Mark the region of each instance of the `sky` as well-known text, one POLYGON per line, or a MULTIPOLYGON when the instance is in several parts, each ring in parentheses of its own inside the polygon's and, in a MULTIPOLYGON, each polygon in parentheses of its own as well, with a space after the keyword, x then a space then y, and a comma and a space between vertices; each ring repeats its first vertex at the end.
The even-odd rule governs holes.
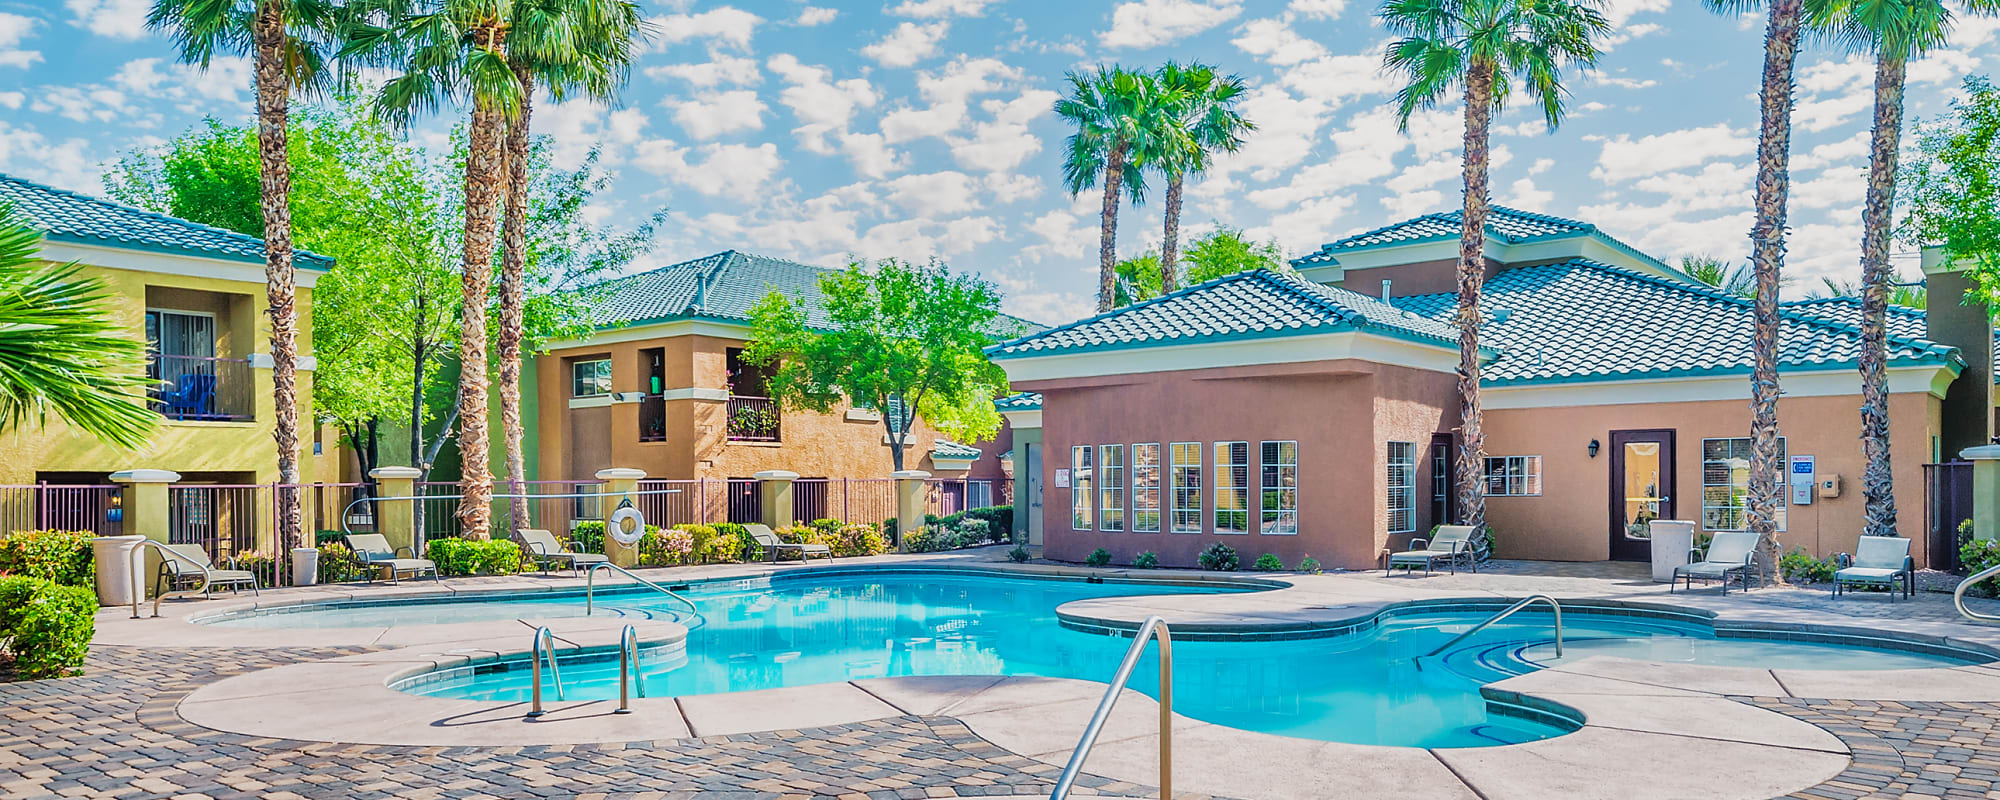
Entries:
MULTIPOLYGON (((1388 35, 1373 18, 1375 6, 1355 0, 892 0, 882 3, 780 0, 723 3, 639 1, 656 28, 618 102, 539 105, 533 128, 555 138, 559 161, 574 165, 596 146, 616 181, 591 212, 613 225, 669 209, 656 249, 634 269, 660 266, 730 248, 836 267, 855 257, 937 258, 1000 285, 1008 312, 1053 324, 1089 314, 1096 284, 1098 195, 1070 196, 1059 177, 1066 127, 1051 111, 1067 72, 1109 63, 1147 69, 1169 60, 1204 62, 1241 76, 1251 89, 1241 108, 1259 130, 1188 189, 1183 234, 1235 226, 1298 257, 1337 237, 1459 205, 1461 110, 1453 102, 1414 116, 1403 134, 1388 103, 1396 82, 1378 69, 1388 35)), ((1747 258, 1763 19, 1715 16, 1693 0, 1613 0, 1603 8, 1613 27, 1596 70, 1568 75, 1569 113, 1553 132, 1528 102, 1511 102, 1494 129, 1492 195, 1497 204, 1585 220, 1656 257, 1747 258)), ((220 57, 204 71, 176 63, 165 39, 143 27, 150 0, 0 0, 0 172, 102 195, 101 174, 125 152, 160 144, 207 116, 245 124, 252 119, 249 64, 242 58, 220 57)), ((1871 58, 1810 46, 1798 60, 1788 293, 1805 294, 1825 277, 1856 279, 1873 76, 1871 58)), ((1960 20, 1950 47, 1911 65, 1907 100, 1913 122, 1944 113, 1965 75, 1990 73, 2000 61, 2000 21, 1960 20)), ((1163 187, 1119 215, 1120 257, 1159 246, 1163 187)), ((437 143, 454 118, 418 120, 410 136, 437 143)), ((1900 254, 1898 267, 1914 276, 1914 254, 1900 254)))

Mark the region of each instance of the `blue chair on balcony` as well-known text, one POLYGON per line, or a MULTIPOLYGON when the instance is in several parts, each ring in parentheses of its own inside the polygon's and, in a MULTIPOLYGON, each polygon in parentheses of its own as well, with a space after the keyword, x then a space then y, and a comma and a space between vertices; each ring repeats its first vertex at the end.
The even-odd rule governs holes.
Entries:
POLYGON ((180 376, 178 389, 161 393, 160 398, 164 413, 175 418, 197 418, 209 415, 213 406, 215 382, 215 376, 197 373, 180 376))

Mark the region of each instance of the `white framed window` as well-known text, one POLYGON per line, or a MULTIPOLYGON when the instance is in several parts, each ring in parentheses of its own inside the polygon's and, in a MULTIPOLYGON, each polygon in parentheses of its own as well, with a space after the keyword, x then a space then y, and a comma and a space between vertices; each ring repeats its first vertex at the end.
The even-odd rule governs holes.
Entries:
POLYGON ((1260 495, 1261 515, 1259 531, 1264 534, 1289 535, 1298 534, 1298 443, 1294 441, 1265 441, 1260 444, 1260 495))
POLYGON ((577 361, 573 363, 573 397, 589 397, 605 395, 611 393, 611 358, 577 361))
MULTIPOLYGON (((1702 439, 1702 524, 1704 529, 1712 531, 1747 531, 1747 504, 1751 455, 1751 440, 1747 437, 1702 439)), ((1788 475, 1781 470, 1776 515, 1777 530, 1786 531, 1788 513, 1788 487, 1782 484, 1788 475)), ((1778 443, 1778 458, 1781 468, 1788 463, 1786 441, 1782 436, 1778 443)))
POLYGON ((1158 533, 1161 529, 1162 517, 1161 494, 1161 446, 1156 443, 1141 443, 1132 445, 1132 531, 1139 533, 1158 533))
POLYGON ((1071 474, 1072 530, 1090 530, 1093 526, 1092 502, 1094 482, 1092 478, 1093 460, 1093 447, 1086 445, 1072 446, 1071 474))
POLYGON ((1249 530, 1249 456, 1248 443, 1241 441, 1225 441, 1214 443, 1215 497, 1214 532, 1220 534, 1247 534, 1249 530))
POLYGON ((1409 442, 1387 442, 1387 491, 1388 533, 1405 533, 1414 531, 1415 521, 1414 515, 1416 472, 1415 445, 1409 442))
POLYGON ((1490 497, 1531 496, 1541 496, 1541 456, 1503 456, 1487 457, 1484 462, 1486 481, 1486 495, 1490 497))
POLYGON ((1125 530, 1125 447, 1119 444, 1105 444, 1098 447, 1097 482, 1099 486, 1099 530, 1118 532, 1125 530))
POLYGON ((1175 533, 1202 533, 1202 446, 1196 442, 1182 442, 1171 444, 1171 467, 1170 478, 1172 501, 1171 531, 1175 533))

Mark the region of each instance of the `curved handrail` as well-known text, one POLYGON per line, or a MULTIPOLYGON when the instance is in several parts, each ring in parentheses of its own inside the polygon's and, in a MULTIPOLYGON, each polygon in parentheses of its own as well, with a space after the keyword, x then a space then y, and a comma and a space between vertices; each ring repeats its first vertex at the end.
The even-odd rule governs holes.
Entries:
MULTIPOLYGON (((133 590, 131 619, 140 619, 139 606, 144 597, 147 584, 144 573, 142 553, 149 547, 160 551, 164 560, 173 561, 187 561, 184 557, 157 541, 147 539, 134 542, 128 566, 132 574, 133 590)), ((193 588, 175 591, 162 591, 154 597, 152 618, 159 617, 160 603, 169 596, 189 596, 205 592, 208 585, 208 577, 204 569, 201 585, 193 588)))
POLYGON ((1979 613, 1971 610, 1965 605, 1964 596, 1968 588, 1975 584, 2000 574, 2000 564, 1980 571, 1960 582, 1954 590, 1953 595, 1953 601, 1957 611, 1966 618, 1978 621, 2000 622, 2000 616, 1979 613))
MULTIPOLYGON (((627 492, 562 493, 556 494, 521 494, 499 493, 490 495, 489 500, 512 499, 614 498, 643 495, 678 494, 680 489, 642 489, 627 492)), ((340 515, 342 534, 353 533, 349 526, 349 519, 354 508, 361 504, 388 501, 414 501, 452 499, 463 499, 463 494, 442 494, 435 495, 389 497, 369 496, 356 498, 343 508, 340 515)))
POLYGON ((631 691, 635 683, 639 698, 645 697, 643 677, 638 668, 638 649, 639 641, 636 627, 628 624, 621 630, 620 645, 620 706, 614 713, 623 714, 630 713, 631 691))
POLYGON ((1559 659, 1563 655, 1562 614, 1561 607, 1555 598, 1545 594, 1534 594, 1514 603, 1505 609, 1454 638, 1445 644, 1426 654, 1423 658, 1433 657, 1447 650, 1461 641, 1536 602, 1547 602, 1554 616, 1555 644, 1556 655, 1559 659))
POLYGON ((586 573, 586 616, 591 615, 594 602, 594 577, 598 570, 603 569, 614 570, 657 592, 667 595, 687 605, 694 618, 705 624, 705 620, 694 603, 678 593, 661 586, 624 568, 608 562, 600 562, 591 566, 586 573))
POLYGON ((1050 794, 1050 800, 1065 800, 1136 666, 1148 640, 1157 636, 1160 652, 1160 688, 1159 697, 1160 719, 1159 740, 1160 798, 1171 798, 1172 655, 1170 630, 1165 620, 1158 616, 1150 616, 1139 627, 1107 690, 1050 794))
POLYGON ((554 681, 557 700, 565 700, 563 690, 559 667, 555 654, 555 638, 550 628, 542 626, 535 629, 531 654, 531 709, 526 716, 532 718, 544 715, 542 699, 542 660, 545 652, 554 681))

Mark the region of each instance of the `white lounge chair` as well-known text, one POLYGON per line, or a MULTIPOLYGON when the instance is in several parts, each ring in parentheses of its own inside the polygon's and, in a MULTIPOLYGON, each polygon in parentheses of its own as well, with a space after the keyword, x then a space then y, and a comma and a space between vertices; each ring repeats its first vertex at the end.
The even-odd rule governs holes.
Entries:
POLYGON ((1461 525, 1441 525, 1436 528, 1430 538, 1416 537, 1409 542, 1414 549, 1391 554, 1385 567, 1385 578, 1398 566, 1406 567, 1406 572, 1422 565, 1428 577, 1437 561, 1446 563, 1452 574, 1456 574, 1456 565, 1462 559, 1477 573, 1477 560, 1473 541, 1474 527, 1461 525))
POLYGON ((1756 551, 1759 535, 1751 532, 1722 532, 1715 533, 1705 553, 1698 549, 1691 550, 1690 563, 1676 568, 1669 588, 1670 594, 1683 579, 1691 591, 1694 579, 1720 581, 1725 596, 1731 576, 1739 576, 1747 592, 1751 576, 1756 572, 1756 551), (1701 554, 1699 559, 1692 557, 1697 553, 1701 554))
POLYGON ((256 574, 246 570, 236 569, 233 558, 230 569, 217 569, 203 545, 195 544, 167 545, 172 557, 162 559, 160 566, 161 593, 182 582, 201 578, 205 597, 212 596, 212 590, 218 587, 227 587, 235 592, 245 585, 253 589, 253 595, 260 593, 256 574))
POLYGON ((1836 555, 1836 559, 1843 566, 1835 572, 1833 592, 1836 597, 1844 593, 1844 587, 1849 585, 1880 586, 1888 588, 1892 601, 1896 598, 1898 580, 1902 582, 1901 591, 1907 597, 1914 595, 1914 562, 1909 554, 1910 540, 1904 537, 1863 535, 1859 540, 1856 553, 1851 556, 1844 553, 1836 555))
POLYGON ((814 555, 831 558, 830 548, 825 544, 807 543, 794 544, 783 542, 767 525, 752 523, 744 526, 761 548, 770 555, 770 560, 776 561, 780 552, 786 551, 799 552, 802 561, 814 555))
POLYGON ((545 574, 550 563, 566 563, 573 573, 599 563, 608 563, 608 557, 602 554, 571 551, 565 543, 557 539, 550 531, 537 529, 522 529, 516 534, 524 551, 541 566, 545 574))
POLYGON ((374 579, 373 570, 379 568, 386 570, 390 581, 397 584, 401 575, 406 573, 414 578, 428 571, 436 582, 441 581, 433 561, 415 557, 414 551, 407 547, 401 548, 392 548, 385 537, 379 534, 346 534, 345 539, 347 544, 361 562, 364 573, 371 584, 374 579), (406 552, 411 555, 403 557, 406 552))

